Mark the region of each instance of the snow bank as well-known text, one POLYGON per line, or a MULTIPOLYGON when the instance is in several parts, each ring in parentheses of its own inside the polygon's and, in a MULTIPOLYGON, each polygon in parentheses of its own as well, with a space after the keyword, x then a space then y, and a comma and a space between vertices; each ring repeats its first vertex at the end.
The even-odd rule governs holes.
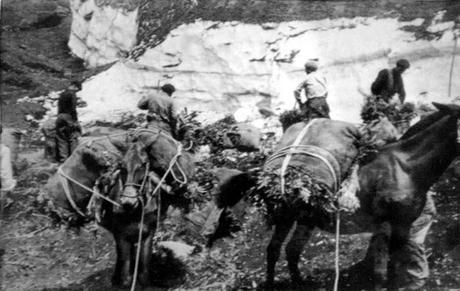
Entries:
MULTIPOLYGON (((379 70, 393 65, 398 58, 407 58, 411 63, 411 67, 404 75, 408 102, 448 101, 448 84, 453 45, 452 23, 437 23, 432 27, 443 34, 438 40, 417 40, 412 33, 400 29, 405 25, 417 26, 422 24, 422 19, 404 23, 392 18, 381 19, 360 17, 352 19, 340 19, 303 22, 299 21, 258 25, 235 22, 220 22, 200 21, 179 27, 171 32, 163 43, 145 53, 137 62, 131 61, 118 62, 110 69, 85 82, 80 95, 88 104, 87 108, 80 110, 81 120, 85 122, 97 120, 116 120, 122 112, 135 111, 138 99, 168 81, 177 87, 176 98, 181 105, 202 112, 201 121, 214 121, 226 114, 237 112, 239 120, 255 121, 263 117, 257 111, 262 107, 271 109, 277 114, 294 106, 293 89, 304 77, 303 64, 306 59, 318 58, 329 83, 330 90, 328 99, 332 118, 360 123, 359 111, 363 100, 363 93, 368 93, 370 85, 379 70)), ((455 60, 452 96, 460 96, 460 57, 455 60)))
POLYGON ((72 23, 68 46, 75 55, 84 60, 87 67, 94 67, 110 63, 117 60, 122 57, 126 56, 136 43, 136 38, 138 26, 137 20, 138 8, 134 9, 104 5, 97 5, 97 0, 89 0, 85 1, 77 0, 70 0, 70 6, 72 13, 72 23))

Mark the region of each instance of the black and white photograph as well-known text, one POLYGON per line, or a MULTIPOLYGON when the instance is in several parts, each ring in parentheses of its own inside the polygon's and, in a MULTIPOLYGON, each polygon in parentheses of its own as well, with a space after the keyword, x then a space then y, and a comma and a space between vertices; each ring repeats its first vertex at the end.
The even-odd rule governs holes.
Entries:
POLYGON ((0 134, 0 291, 158 291, 181 290, 227 291, 240 290, 385 291, 460 291, 460 40, 460 0, 0 0, 0 134))

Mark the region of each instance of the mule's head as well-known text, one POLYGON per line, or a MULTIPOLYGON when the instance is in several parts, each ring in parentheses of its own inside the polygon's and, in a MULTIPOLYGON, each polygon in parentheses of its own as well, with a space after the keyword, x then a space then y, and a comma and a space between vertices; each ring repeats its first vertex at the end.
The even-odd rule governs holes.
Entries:
POLYGON ((460 120, 459 122, 460 114, 460 106, 455 104, 444 104, 433 102, 433 104, 439 111, 456 118, 456 126, 457 124, 456 131, 456 136, 455 136, 457 144, 457 153, 460 153, 459 151, 460 147, 460 120))
POLYGON ((256 184, 256 176, 255 172, 243 172, 236 170, 225 168, 219 168, 212 171, 217 181, 214 196, 214 201, 211 202, 209 209, 205 209, 207 218, 205 223, 201 232, 207 241, 207 246, 211 247, 214 242, 219 239, 228 236, 232 236, 232 234, 239 230, 245 210, 248 205, 243 199, 247 194, 248 190, 256 184))
POLYGON ((147 152, 144 145, 138 141, 133 141, 128 148, 128 149, 123 160, 126 172, 126 178, 123 190, 119 201, 125 210, 131 210, 137 207, 139 204, 141 197, 142 188, 145 187, 147 176, 148 178, 149 164, 149 160, 147 152))

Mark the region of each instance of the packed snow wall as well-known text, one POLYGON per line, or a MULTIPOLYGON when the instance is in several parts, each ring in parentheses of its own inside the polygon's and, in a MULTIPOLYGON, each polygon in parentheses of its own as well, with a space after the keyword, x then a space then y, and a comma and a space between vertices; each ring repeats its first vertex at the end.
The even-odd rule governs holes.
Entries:
POLYGON ((370 85, 380 69, 393 66, 398 58, 407 58, 411 63, 411 67, 404 75, 408 102, 427 103, 432 101, 447 102, 460 95, 460 58, 455 59, 452 73, 451 96, 448 96, 452 60, 454 55, 460 52, 458 47, 454 53, 454 21, 442 21, 442 12, 424 29, 431 37, 421 37, 407 27, 416 28, 426 24, 423 19, 401 21, 395 17, 365 17, 326 19, 311 21, 272 22, 252 24, 235 21, 197 21, 182 25, 170 31, 164 40, 155 47, 148 48, 135 60, 131 58, 122 59, 108 70, 95 76, 84 83, 80 95, 89 105, 79 111, 83 122, 99 120, 116 120, 126 112, 137 112, 136 104, 140 97, 156 90, 165 83, 173 83, 178 90, 175 97, 177 102, 188 109, 202 112, 201 120, 211 122, 231 112, 240 120, 263 124, 259 109, 269 109, 277 114, 294 106, 293 90, 304 77, 303 64, 307 59, 318 58, 329 85, 328 101, 330 105, 332 118, 360 123, 359 112, 365 95, 369 93, 370 85))

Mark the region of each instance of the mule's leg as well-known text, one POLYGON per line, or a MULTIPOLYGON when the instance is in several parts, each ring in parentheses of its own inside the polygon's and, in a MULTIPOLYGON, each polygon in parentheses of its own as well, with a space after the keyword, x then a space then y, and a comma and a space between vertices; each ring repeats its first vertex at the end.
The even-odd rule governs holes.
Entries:
POLYGON ((308 241, 311 235, 312 227, 307 225, 297 223, 295 230, 289 242, 286 247, 286 253, 291 279, 294 285, 299 285, 302 281, 301 275, 298 266, 299 258, 302 252, 304 246, 308 241))
POLYGON ((151 281, 150 278, 150 268, 152 253, 152 244, 154 232, 155 231, 151 230, 146 238, 145 237, 141 244, 140 263, 139 269, 140 271, 139 276, 139 280, 140 284, 144 286, 148 286, 151 281))
POLYGON ((131 243, 123 238, 121 237, 116 237, 117 260, 116 271, 114 275, 115 276, 112 281, 116 283, 120 284, 125 287, 129 286, 132 280, 131 270, 131 243))
POLYGON ((394 224, 394 222, 391 226, 391 235, 389 245, 389 250, 390 258, 388 266, 388 286, 387 290, 398 290, 399 280, 398 272, 401 260, 404 256, 404 246, 408 243, 409 235, 410 225, 400 224, 394 224))
POLYGON ((276 263, 280 255, 281 246, 294 222, 294 221, 290 220, 286 220, 283 224, 279 223, 275 225, 275 229, 270 242, 267 248, 267 271, 266 284, 268 288, 272 288, 274 281, 275 269, 276 263))
POLYGON ((116 249, 116 262, 114 272, 112 276, 112 284, 115 286, 117 286, 121 284, 121 277, 122 261, 122 257, 119 244, 120 242, 118 241, 120 240, 115 237, 116 249))
POLYGON ((372 275, 374 287, 375 290, 382 290, 386 278, 389 256, 389 244, 391 233, 391 227, 389 223, 385 222, 386 223, 379 224, 374 232, 370 242, 366 256, 363 261, 365 266, 368 266, 372 268, 372 275))

